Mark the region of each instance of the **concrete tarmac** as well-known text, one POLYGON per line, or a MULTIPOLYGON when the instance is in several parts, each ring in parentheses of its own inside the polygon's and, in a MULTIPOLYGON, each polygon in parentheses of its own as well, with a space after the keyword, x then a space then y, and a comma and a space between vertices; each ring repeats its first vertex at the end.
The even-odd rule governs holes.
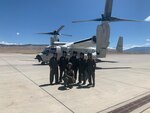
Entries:
POLYGON ((95 87, 75 86, 71 89, 65 90, 64 89, 61 84, 49 86, 49 69, 48 65, 41 65, 34 59, 35 55, 25 54, 2 54, 1 52, 0 57, 0 113, 131 113, 150 113, 150 55, 144 55, 110 54, 106 56, 108 57, 102 60, 111 62, 103 62, 97 64, 96 75, 96 85, 95 87))

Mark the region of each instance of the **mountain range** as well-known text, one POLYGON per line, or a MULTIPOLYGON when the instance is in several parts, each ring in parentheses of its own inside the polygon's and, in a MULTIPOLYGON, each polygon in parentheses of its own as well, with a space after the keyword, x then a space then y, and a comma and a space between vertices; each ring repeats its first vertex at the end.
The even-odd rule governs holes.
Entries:
MULTIPOLYGON (((0 44, 0 52, 3 52, 1 53, 6 52, 4 53, 8 52, 8 53, 10 52, 15 53, 13 52, 17 53, 15 52, 20 53, 38 53, 42 51, 43 51, 44 48, 48 46, 49 45, 43 44, 33 44, 17 45, 12 45, 0 44)), ((124 53, 129 54, 150 54, 150 47, 136 47, 132 48, 129 49, 125 50, 124 49, 124 53)), ((108 48, 108 53, 116 53, 116 50, 114 49, 108 48)))
POLYGON ((135 48, 131 48, 127 50, 124 50, 124 53, 128 53, 141 54, 150 54, 150 47, 133 47, 135 48))

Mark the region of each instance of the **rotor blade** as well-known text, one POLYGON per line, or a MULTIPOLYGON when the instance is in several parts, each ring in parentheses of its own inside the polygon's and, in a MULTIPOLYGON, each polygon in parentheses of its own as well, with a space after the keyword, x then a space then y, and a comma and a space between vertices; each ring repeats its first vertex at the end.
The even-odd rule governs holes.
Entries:
POLYGON ((65 34, 61 34, 59 35, 65 36, 72 37, 72 35, 65 34))
POLYGON ((136 20, 124 19, 113 17, 111 17, 110 20, 110 22, 116 22, 123 21, 136 22, 146 22, 148 21, 140 20, 136 20))
POLYGON ((57 33, 61 31, 65 26, 63 24, 57 31, 57 33))
POLYGON ((149 16, 143 20, 147 21, 145 22, 150 22, 150 16, 149 16))
POLYGON ((113 0, 106 0, 105 6, 104 17, 111 17, 112 9, 113 4, 113 0))
POLYGON ((97 19, 85 20, 73 21, 71 22, 74 23, 84 22, 97 21, 102 21, 102 19, 101 18, 97 18, 97 19))
POLYGON ((47 35, 51 35, 51 33, 35 33, 38 34, 42 34, 47 35))

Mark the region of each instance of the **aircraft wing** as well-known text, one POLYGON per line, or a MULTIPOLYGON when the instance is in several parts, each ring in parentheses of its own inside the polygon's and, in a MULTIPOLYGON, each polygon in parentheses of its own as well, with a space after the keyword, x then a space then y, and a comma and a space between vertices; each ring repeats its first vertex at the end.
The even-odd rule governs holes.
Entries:
POLYGON ((104 13, 104 17, 111 17, 112 10, 113 0, 106 0, 105 9, 104 13))
POLYGON ((96 46, 96 36, 92 36, 94 37, 82 40, 75 42, 71 45, 71 47, 76 48, 80 48, 91 47, 96 46))

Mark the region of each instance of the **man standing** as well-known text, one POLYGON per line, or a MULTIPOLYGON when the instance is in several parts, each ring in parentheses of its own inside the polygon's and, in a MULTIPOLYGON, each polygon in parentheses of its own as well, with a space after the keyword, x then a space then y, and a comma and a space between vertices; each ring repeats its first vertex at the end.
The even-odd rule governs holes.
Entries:
POLYGON ((61 56, 59 60, 60 74, 59 82, 62 82, 62 76, 64 72, 67 67, 68 62, 68 58, 65 56, 67 56, 67 52, 65 51, 63 51, 63 55, 61 56))
POLYGON ((69 62, 73 63, 72 64, 72 68, 74 72, 74 77, 76 82, 77 76, 77 62, 78 64, 77 56, 77 52, 75 51, 74 50, 73 55, 70 59, 69 62))
POLYGON ((86 60, 84 58, 84 53, 81 52, 80 54, 80 58, 78 59, 78 63, 79 75, 78 80, 79 80, 78 84, 82 84, 81 83, 83 80, 83 85, 84 85, 86 81, 85 78, 85 72, 86 60))
POLYGON ((52 58, 51 58, 49 62, 50 72, 50 85, 54 84, 53 83, 54 75, 55 77, 55 84, 58 84, 58 64, 57 57, 57 53, 54 53, 52 58))
POLYGON ((95 87, 95 71, 96 65, 95 61, 92 57, 92 53, 88 53, 88 58, 86 64, 87 71, 89 84, 88 85, 88 86, 93 85, 93 87, 95 87), (92 82, 91 80, 92 77, 92 82), (93 80, 93 84, 92 83, 93 80))

